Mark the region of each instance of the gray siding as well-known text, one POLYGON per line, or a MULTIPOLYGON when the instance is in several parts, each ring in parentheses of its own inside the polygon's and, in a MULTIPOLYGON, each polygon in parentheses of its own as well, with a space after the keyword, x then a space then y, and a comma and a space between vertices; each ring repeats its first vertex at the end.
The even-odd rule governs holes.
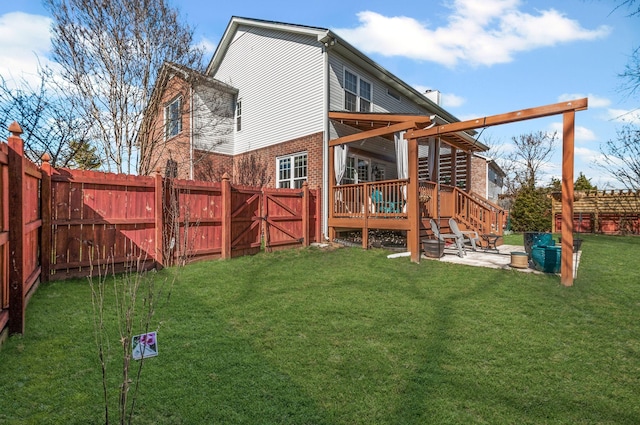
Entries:
POLYGON ((314 37, 288 33, 267 29, 240 26, 222 62, 213 77, 231 85, 239 90, 238 98, 242 100, 242 130, 235 133, 233 155, 261 148, 322 131, 324 117, 323 100, 323 56, 321 46, 314 37))
POLYGON ((346 68, 368 81, 372 84, 372 112, 383 113, 389 112, 413 114, 429 114, 429 112, 410 101, 405 97, 401 95, 399 101, 391 96, 387 93, 388 85, 365 71, 346 58, 330 50, 329 59, 329 87, 330 95, 329 110, 337 111, 344 110, 344 91, 343 87, 344 69, 346 68))
POLYGON ((193 139, 195 148, 205 150, 226 154, 232 154, 233 150, 234 110, 234 97, 232 94, 209 87, 201 85, 196 88, 193 97, 193 139))

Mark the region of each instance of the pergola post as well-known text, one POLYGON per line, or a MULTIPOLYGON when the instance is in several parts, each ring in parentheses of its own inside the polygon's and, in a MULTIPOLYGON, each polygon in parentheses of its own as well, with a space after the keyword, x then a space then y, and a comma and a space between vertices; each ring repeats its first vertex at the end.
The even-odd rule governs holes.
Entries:
POLYGON ((562 167, 562 223, 561 236, 562 240, 561 255, 561 283, 565 286, 573 286, 573 214, 574 192, 574 153, 575 111, 568 111, 563 114, 563 144, 562 167))
POLYGON ((409 179, 407 191, 407 197, 409 228, 407 236, 407 246, 408 250, 411 254, 411 261, 419 264, 421 255, 420 244, 420 206, 418 200, 418 145, 418 139, 412 138, 408 140, 408 157, 409 179))

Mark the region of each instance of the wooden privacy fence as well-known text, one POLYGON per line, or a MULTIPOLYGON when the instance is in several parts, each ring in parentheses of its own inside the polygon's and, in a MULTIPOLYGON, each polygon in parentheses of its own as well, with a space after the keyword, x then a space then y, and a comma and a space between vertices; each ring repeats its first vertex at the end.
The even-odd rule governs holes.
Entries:
MULTIPOLYGON (((576 191, 574 195, 574 204, 573 231, 580 233, 629 234, 640 234, 640 192, 628 190, 609 190, 605 191, 576 191)), ((560 193, 552 193, 553 226, 552 231, 558 233, 561 229, 561 206, 560 193)))
POLYGON ((0 335, 7 326, 10 333, 23 333, 26 304, 40 282, 42 272, 41 263, 45 255, 42 248, 43 238, 43 222, 41 212, 41 193, 47 189, 43 185, 42 173, 39 168, 24 157, 23 142, 19 135, 23 132, 16 122, 9 127, 11 134, 7 142, 0 144, 1 205, 0 234, 0 298, 2 302, 0 306, 0 335))
POLYGON ((304 246, 317 239, 319 220, 317 191, 302 189, 267 189, 232 185, 226 175, 221 182, 204 182, 163 178, 159 173, 153 177, 109 174, 100 172, 60 169, 51 172, 51 248, 43 247, 51 256, 49 279, 63 279, 76 276, 87 276, 97 265, 114 267, 119 271, 133 268, 169 265, 213 258, 228 258, 257 253, 261 248, 264 233, 266 248, 304 246), (272 213, 264 214, 268 207, 272 213), (289 235, 285 240, 281 235, 289 235))
POLYGON ((228 258, 257 253, 263 245, 267 250, 308 245, 320 237, 320 213, 319 190, 309 190, 305 182, 303 189, 270 189, 232 185, 227 175, 218 183, 163 178, 159 173, 151 177, 51 168, 47 154, 40 169, 24 157, 18 124, 7 142, 0 145, 0 335, 8 328, 10 333, 23 333, 26 303, 40 282, 87 276, 101 268, 125 271, 216 258, 228 258))

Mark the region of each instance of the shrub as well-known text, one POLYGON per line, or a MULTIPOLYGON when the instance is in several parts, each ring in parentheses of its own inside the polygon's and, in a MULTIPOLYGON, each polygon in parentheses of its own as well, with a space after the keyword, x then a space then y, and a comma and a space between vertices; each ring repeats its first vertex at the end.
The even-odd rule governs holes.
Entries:
POLYGON ((523 187, 518 193, 516 197, 510 213, 511 223, 512 230, 517 232, 532 231, 539 231, 546 232, 551 230, 552 219, 551 208, 551 198, 549 197, 546 189, 527 187, 523 187))

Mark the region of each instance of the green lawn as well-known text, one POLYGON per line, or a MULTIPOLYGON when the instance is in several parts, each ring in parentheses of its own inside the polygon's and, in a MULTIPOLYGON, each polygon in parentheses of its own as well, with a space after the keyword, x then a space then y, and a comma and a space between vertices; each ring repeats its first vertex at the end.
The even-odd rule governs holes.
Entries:
MULTIPOLYGON (((640 238, 585 235, 580 271, 573 287, 561 287, 559 277, 454 265, 425 260, 415 265, 406 258, 387 260, 388 251, 347 248, 325 251, 314 249, 292 250, 222 261, 196 263, 181 270, 169 302, 158 309, 153 324, 161 323, 158 337, 160 356, 146 360, 135 423, 146 424, 640 424, 640 238)), ((29 304, 25 337, 10 337, 0 352, 0 424, 82 424, 103 422, 100 372, 94 340, 89 286, 85 279, 42 285, 29 304)), ((118 341, 113 337, 110 372, 117 375, 118 341)), ((511 236, 506 243, 521 243, 521 236, 511 236)))

